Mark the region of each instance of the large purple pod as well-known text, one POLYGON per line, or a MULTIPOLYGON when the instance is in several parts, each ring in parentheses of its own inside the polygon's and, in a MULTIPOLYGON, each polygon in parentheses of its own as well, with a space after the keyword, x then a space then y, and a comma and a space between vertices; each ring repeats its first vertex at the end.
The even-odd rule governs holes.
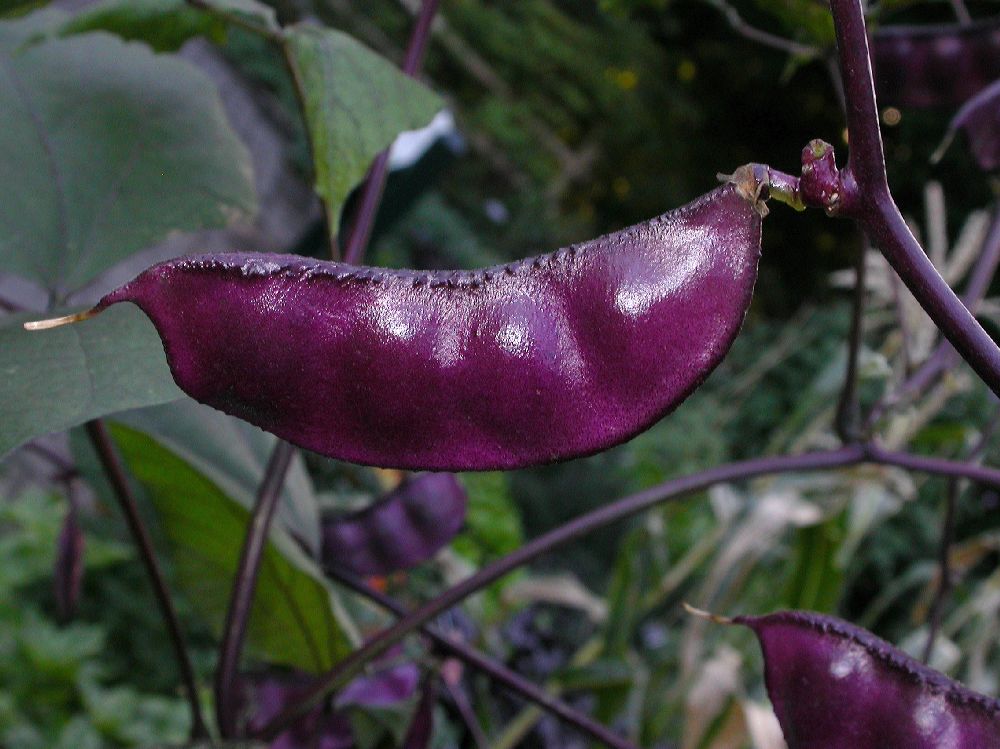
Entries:
POLYGON ((764 653, 766 686, 789 749, 1000 749, 1000 701, 973 691, 922 664, 867 631, 842 620, 810 612, 788 611, 760 617, 736 616, 733 621, 750 627, 757 635, 764 653))
POLYGON ((1000 18, 963 25, 925 26, 890 26, 880 29, 872 36, 871 43, 875 82, 881 103, 913 108, 959 106, 996 78, 1000 69, 1000 18))
POLYGON ((455 470, 509 469, 590 454, 629 439, 668 413, 705 379, 731 346, 749 306, 759 258, 761 221, 754 204, 729 183, 683 207, 633 227, 542 256, 484 270, 429 272, 358 267, 294 256, 259 254, 227 254, 184 257, 154 266, 103 298, 96 309, 127 301, 136 303, 157 326, 176 384, 193 397, 318 453, 357 463, 410 469, 455 470))

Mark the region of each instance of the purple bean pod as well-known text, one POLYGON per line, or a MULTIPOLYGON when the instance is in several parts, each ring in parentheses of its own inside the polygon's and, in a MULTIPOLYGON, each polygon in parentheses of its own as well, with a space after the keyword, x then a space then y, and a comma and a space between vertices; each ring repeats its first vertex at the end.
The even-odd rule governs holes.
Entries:
MULTIPOLYGON (((950 122, 945 141, 932 158, 932 162, 938 160, 958 129, 962 129, 965 133, 973 157, 978 165, 983 171, 990 172, 1000 169, 1000 77, 989 86, 981 91, 961 107, 950 122)), ((1000 67, 996 72, 1000 75, 1000 67)))
MULTIPOLYGON (((382 708, 398 704, 413 697, 417 692, 420 680, 420 669, 413 663, 402 663, 354 680, 342 691, 333 710, 320 706, 305 714, 292 726, 268 745, 273 749, 298 749, 305 746, 316 746, 322 749, 349 749, 357 746, 350 722, 344 710, 352 706, 364 708, 382 708)), ((301 672, 284 672, 276 671, 251 673, 241 676, 241 710, 246 716, 246 731, 251 734, 262 729, 274 716, 301 699, 315 681, 315 677, 301 672)))
POLYGON ((393 572, 411 568, 431 558, 460 531, 464 522, 468 497, 461 483, 451 473, 428 473, 412 477, 365 509, 349 515, 323 518, 321 531, 323 564, 345 569, 360 577, 388 575, 393 572))
MULTIPOLYGON (((91 312, 71 317, 79 320, 118 302, 134 302, 150 317, 160 334, 175 381, 193 398, 257 425, 299 446, 354 463, 401 468, 451 471, 509 469, 592 454, 629 439, 669 413, 706 378, 730 348, 750 303, 760 251, 762 207, 754 190, 731 182, 674 211, 603 237, 507 265, 471 271, 432 272, 358 267, 288 255, 234 253, 180 258, 154 266, 104 297, 91 312)), ((71 319, 35 324, 42 328, 71 319)))
POLYGON ((758 617, 738 616, 731 621, 751 628, 758 637, 764 655, 766 687, 789 749, 988 749, 1000 748, 1000 701, 975 692, 924 665, 869 632, 840 619, 810 612, 786 611, 758 617))
POLYGON ((1000 67, 1000 17, 969 24, 932 26, 890 26, 879 29, 871 36, 871 45, 874 76, 880 102, 903 107, 920 108, 958 106, 970 98, 996 78, 1000 67))

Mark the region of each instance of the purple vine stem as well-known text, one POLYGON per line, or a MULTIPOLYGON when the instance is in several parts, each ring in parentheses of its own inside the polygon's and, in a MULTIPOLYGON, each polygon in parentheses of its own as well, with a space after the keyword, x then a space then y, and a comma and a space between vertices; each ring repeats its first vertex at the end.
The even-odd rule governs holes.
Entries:
MULTIPOLYGON (((374 161, 363 187, 359 205, 344 249, 344 262, 350 264, 359 264, 368 243, 387 180, 389 153, 388 149, 379 154, 374 161)), ((416 77, 420 69, 424 57, 432 26, 440 0, 424 0, 413 30, 402 67, 403 73, 410 77, 416 77)))
MULTIPOLYGON (((879 420, 889 406, 908 399, 923 391, 942 374, 956 364, 959 358, 958 354, 948 341, 942 341, 921 365, 889 396, 881 401, 873 407, 867 420, 866 428, 869 428, 879 420)), ((970 274, 968 284, 961 298, 964 305, 973 312, 984 297, 1000 263, 1000 204, 994 210, 992 221, 978 258, 970 274)))
POLYGON ((749 479, 767 474, 796 471, 801 472, 833 469, 865 462, 896 466, 933 474, 968 478, 977 482, 1000 486, 1000 470, 948 460, 891 451, 872 444, 852 444, 836 450, 788 456, 771 456, 718 466, 699 473, 673 479, 592 511, 532 540, 517 550, 485 567, 406 616, 368 641, 365 645, 336 664, 301 700, 299 704, 280 713, 260 733, 264 739, 273 739, 300 715, 321 701, 325 695, 335 691, 360 672, 366 663, 379 656, 414 630, 511 571, 552 550, 600 528, 627 518, 658 505, 704 489, 715 484, 749 479))
POLYGON ((225 738, 235 738, 237 730, 238 695, 235 691, 241 654, 252 606, 259 568, 271 522, 278 503, 286 474, 296 450, 290 443, 280 439, 273 450, 255 501, 230 597, 215 676, 216 717, 221 735, 225 738))
MULTIPOLYGON (((836 176, 836 189, 823 204, 829 212, 852 218, 859 222, 918 301, 946 337, 995 394, 1000 395, 1000 349, 939 274, 906 225, 888 187, 862 0, 830 0, 834 23, 847 108, 846 114, 850 143, 847 167, 836 176)), ((808 178, 803 167, 803 183, 808 178)))
POLYGON ((855 287, 853 297, 851 326, 850 330, 844 383, 838 404, 835 421, 835 428, 842 442, 846 444, 858 440, 861 435, 861 414, 858 393, 858 366, 863 337, 863 329, 866 289, 867 241, 864 241, 858 251, 856 262, 855 287))
MULTIPOLYGON (((940 625, 943 611, 953 583, 950 556, 950 552, 954 537, 957 503, 961 488, 959 479, 953 478, 948 480, 945 498, 944 517, 942 523, 938 561, 939 579, 928 617, 929 631, 922 658, 925 663, 930 659, 940 625)), ((979 438, 966 457, 970 462, 978 459, 986 449, 1000 424, 1000 411, 997 411, 983 430, 979 438)))
POLYGON ((154 552, 152 542, 138 511, 137 504, 121 463, 114 449, 113 442, 103 422, 99 419, 87 422, 85 428, 108 478, 150 579, 155 596, 170 637, 191 711, 192 723, 190 733, 192 740, 208 739, 210 735, 202 715, 195 676, 177 614, 154 552))
MULTIPOLYGON (((270 458, 258 492, 234 581, 224 627, 219 660, 215 676, 216 716, 223 738, 235 738, 237 730, 237 697, 235 693, 240 660, 262 555, 271 523, 295 448, 284 440, 279 440, 270 458)), ((372 228, 384 187, 388 162, 388 151, 384 151, 375 160, 365 185, 360 208, 346 249, 345 262, 356 263, 361 260, 372 228)), ((425 0, 411 36, 403 66, 403 72, 411 77, 416 75, 422 61, 439 0, 425 0)))
MULTIPOLYGON (((573 708, 548 692, 475 649, 440 632, 434 627, 423 624, 418 628, 431 639, 438 648, 449 653, 508 688, 597 740, 615 749, 636 749, 635 745, 614 733, 591 717, 573 708)), ((393 599, 375 590, 353 575, 341 570, 332 570, 327 573, 335 580, 394 614, 398 618, 405 618, 408 612, 393 599)))

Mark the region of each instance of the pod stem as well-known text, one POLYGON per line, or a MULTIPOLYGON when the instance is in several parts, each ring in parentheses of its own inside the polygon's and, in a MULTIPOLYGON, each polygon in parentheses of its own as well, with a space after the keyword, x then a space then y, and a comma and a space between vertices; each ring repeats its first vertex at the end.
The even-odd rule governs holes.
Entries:
POLYGON ((176 610, 157 560, 151 539, 138 510, 137 503, 107 429, 102 420, 96 419, 85 424, 86 431, 111 484, 132 536, 151 582, 153 590, 172 643, 191 712, 192 723, 190 735, 193 740, 204 739, 210 736, 202 715, 196 679, 176 610))
MULTIPOLYGON (((375 158, 363 187, 359 204, 344 250, 344 262, 350 264, 359 264, 369 241, 388 176, 389 149, 386 149, 375 158)), ((413 79, 417 76, 423 61, 432 26, 440 0, 424 0, 411 35, 402 68, 403 73, 413 79)))
POLYGON ((692 606, 686 602, 681 603, 686 611, 686 612, 698 618, 720 624, 730 625, 735 623, 734 619, 706 611, 692 606))
POLYGON ((291 444, 283 440, 278 440, 269 460, 250 519, 231 593, 223 630, 223 636, 215 677, 216 716, 222 738, 234 738, 237 734, 237 720, 238 708, 236 691, 239 663, 251 611, 259 569, 273 516, 276 509, 287 472, 296 451, 291 444))
POLYGON ((79 312, 63 316, 35 321, 31 321, 23 323, 23 329, 31 331, 44 330, 59 327, 89 319, 100 313, 103 309, 95 307, 79 312))
POLYGON ((865 463, 891 465, 931 474, 962 477, 1000 487, 1000 470, 948 460, 891 451, 870 443, 858 443, 834 450, 787 456, 771 456, 717 466, 705 471, 674 479, 624 498, 581 516, 530 541, 515 551, 488 565, 401 619, 395 624, 371 638, 366 644, 343 659, 317 681, 296 705, 287 708, 270 721, 259 733, 263 739, 272 739, 284 731, 291 723, 318 703, 328 694, 341 688, 362 670, 365 664, 382 654, 413 631, 498 579, 538 557, 594 531, 669 501, 673 501, 716 484, 744 480, 775 473, 827 470, 865 463))

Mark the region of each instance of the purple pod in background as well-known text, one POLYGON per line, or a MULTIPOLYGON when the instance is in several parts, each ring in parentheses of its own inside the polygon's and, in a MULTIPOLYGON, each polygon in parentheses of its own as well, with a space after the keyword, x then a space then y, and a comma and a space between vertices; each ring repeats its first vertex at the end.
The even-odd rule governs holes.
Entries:
POLYGON ((994 171, 1000 168, 1000 77, 993 84, 981 91, 962 106, 950 123, 944 142, 931 159, 936 162, 950 143, 956 131, 961 128, 965 133, 968 140, 970 150, 979 167, 984 171, 994 171))
POLYGON ((871 50, 875 81, 880 103, 912 108, 958 106, 969 99, 995 79, 1000 71, 1000 18, 963 25, 925 26, 890 26, 879 29, 871 36, 871 50))
POLYGON ((864 629, 839 619, 811 612, 787 611, 758 617, 738 616, 731 621, 750 627, 759 639, 764 656, 766 687, 789 749, 1000 749, 1000 701, 973 691, 927 667, 864 629))
POLYGON ((727 184, 685 206, 648 221, 590 241, 503 266, 470 271, 431 272, 358 267, 295 256, 239 253, 186 257, 156 265, 103 298, 91 312, 28 326, 35 329, 84 318, 118 302, 134 302, 149 316, 161 336, 174 380, 191 397, 263 428, 295 444, 331 457, 376 466, 447 471, 509 469, 588 455, 630 439, 670 412, 706 378, 730 348, 749 307, 760 253, 761 215, 754 188, 727 184))
POLYGON ((325 565, 343 568, 361 577, 385 575, 416 566, 430 558, 460 531, 464 522, 468 498, 464 488, 455 476, 449 473, 427 473, 412 477, 365 509, 353 514, 323 518, 321 529, 322 560, 325 565))
MULTIPOLYGON (((420 669, 413 663, 403 663, 353 680, 341 691, 336 704, 337 709, 332 711, 320 705, 306 713, 274 740, 269 749, 299 749, 303 747, 316 747, 320 749, 350 749, 357 746, 350 723, 342 708, 352 706, 374 708, 390 706, 411 698, 416 692, 420 679, 420 669)), ((317 677, 299 672, 249 673, 241 677, 243 702, 241 711, 246 717, 246 728, 252 734, 261 731, 273 718, 305 697, 315 685, 317 677)))
POLYGON ((57 549, 54 573, 54 594, 59 620, 65 622, 72 618, 76 612, 82 581, 85 537, 79 525, 75 506, 71 502, 66 514, 57 541, 57 549))

